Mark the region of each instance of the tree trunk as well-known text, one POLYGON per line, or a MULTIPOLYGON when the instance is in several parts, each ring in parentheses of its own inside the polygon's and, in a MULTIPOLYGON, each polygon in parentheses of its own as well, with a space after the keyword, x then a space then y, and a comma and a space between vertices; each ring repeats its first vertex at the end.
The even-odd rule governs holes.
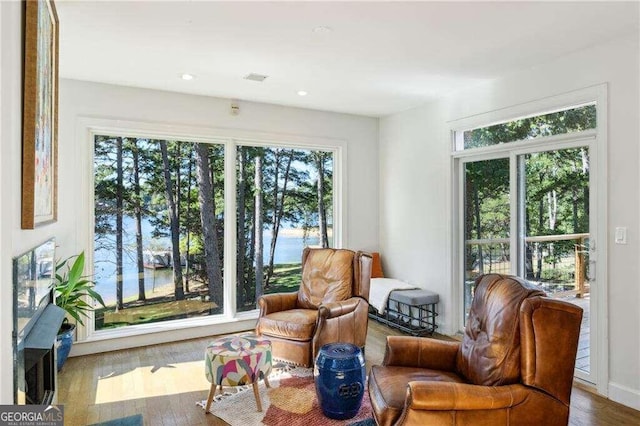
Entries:
POLYGON ((116 142, 117 151, 116 158, 116 219, 116 304, 116 311, 123 308, 123 213, 124 215, 123 206, 123 142, 121 137, 117 137, 116 142))
POLYGON ((170 167, 168 158, 167 145, 166 140, 159 141, 164 170, 165 194, 167 198, 168 208, 170 219, 170 224, 172 247, 172 262, 174 275, 175 295, 175 300, 184 300, 184 294, 182 270, 180 259, 179 238, 179 226, 176 205, 174 201, 173 187, 170 172, 170 167))
POLYGON ((325 156, 323 152, 317 152, 313 155, 315 156, 318 176, 317 185, 318 211, 319 223, 319 229, 321 246, 325 249, 329 247, 326 218, 326 209, 324 203, 324 197, 325 193, 324 186, 324 158, 325 156))
POLYGON ((213 185, 211 180, 209 156, 209 145, 201 142, 194 145, 196 149, 197 175, 199 190, 199 200, 201 207, 201 221, 203 233, 203 240, 205 255, 206 270, 208 281, 210 301, 216 303, 218 307, 222 307, 223 292, 222 277, 218 252, 217 245, 215 222, 215 206, 213 196, 213 185))
MULTIPOLYGON (((543 250, 542 243, 538 242, 537 244, 536 242, 538 255, 537 256, 537 270, 535 275, 535 279, 539 282, 541 278, 543 250)), ((539 203, 539 207, 538 211, 539 221, 538 225, 539 227, 539 232, 542 232, 544 225, 544 202, 542 198, 540 198, 539 203)))
MULTIPOLYGON (((476 229, 476 238, 482 239, 481 214, 479 192, 476 186, 474 184, 473 189, 473 196, 474 210, 476 229)), ((478 257, 479 273, 484 275, 484 260, 482 244, 478 244, 478 257)))
MULTIPOLYGON (((190 199, 192 184, 193 152, 191 149, 189 153, 188 164, 187 192, 188 196, 187 201, 186 220, 185 218, 186 223, 190 223, 191 217, 191 199, 190 199)), ((186 233, 186 243, 185 266, 185 292, 189 294, 189 279, 190 257, 191 233, 189 226, 187 226, 186 233)))
POLYGON ((245 231, 246 213, 245 209, 246 183, 246 149, 240 146, 239 151, 238 165, 237 200, 238 217, 237 230, 237 253, 236 264, 237 296, 237 307, 243 307, 248 298, 249 294, 247 291, 243 292, 242 290, 247 285, 245 275, 246 238, 245 231))
POLYGON ((465 252, 465 271, 472 271, 474 261, 473 250, 472 245, 466 244, 466 240, 472 239, 472 233, 474 228, 473 224, 474 218, 474 206, 472 194, 474 190, 474 186, 467 170, 465 181, 465 201, 464 205, 465 211, 464 224, 465 222, 464 234, 465 244, 464 242, 465 252))
POLYGON ((547 193, 548 201, 549 226, 550 230, 554 231, 556 227, 557 217, 557 194, 555 190, 553 190, 547 193))
POLYGON ((256 298, 255 297, 256 302, 263 293, 263 210, 262 203, 263 199, 262 190, 262 152, 259 152, 255 159, 255 176, 254 185, 255 183, 254 196, 255 200, 254 205, 254 213, 255 217, 254 221, 255 225, 254 229, 255 235, 255 249, 254 253, 255 271, 255 280, 256 286, 255 290, 256 298))
POLYGON ((579 224, 578 223, 579 199, 578 192, 578 188, 572 186, 571 190, 572 194, 572 227, 573 225, 572 233, 578 233, 579 224))
MULTIPOLYGON (((582 161, 582 170, 584 175, 586 175, 586 185, 583 189, 583 201, 584 205, 583 206, 586 218, 589 218, 589 175, 589 162, 588 151, 582 147, 581 151, 582 161)), ((588 221, 586 227, 585 231, 588 232, 589 228, 588 221)))
POLYGON ((289 150, 289 154, 287 159, 287 163, 283 178, 283 186, 279 198, 278 195, 278 184, 277 186, 278 176, 277 169, 279 166, 279 159, 276 163, 276 175, 274 187, 274 212, 272 224, 272 238, 270 246, 269 261, 266 277, 265 288, 269 288, 270 280, 273 275, 275 251, 283 214, 284 214, 284 205, 287 194, 287 190, 292 162, 294 154, 294 150, 289 150))
POLYGON ((132 146, 134 177, 134 211, 136 223, 136 248, 138 276, 138 300, 142 301, 146 301, 144 272, 143 251, 142 226, 142 205, 141 201, 142 197, 141 193, 139 171, 139 154, 137 142, 137 139, 133 139, 133 148, 132 146))
POLYGON ((175 142, 175 150, 174 154, 175 162, 175 185, 174 202, 176 206, 176 216, 178 224, 180 225, 181 203, 181 166, 181 142, 175 142))

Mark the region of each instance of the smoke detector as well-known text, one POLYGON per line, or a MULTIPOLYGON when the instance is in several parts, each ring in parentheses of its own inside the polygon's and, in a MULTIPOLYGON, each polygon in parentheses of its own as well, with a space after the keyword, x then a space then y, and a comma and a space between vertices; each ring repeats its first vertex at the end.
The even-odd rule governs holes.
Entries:
POLYGON ((250 73, 243 78, 246 80, 256 81, 259 82, 263 82, 268 76, 254 73, 250 73))

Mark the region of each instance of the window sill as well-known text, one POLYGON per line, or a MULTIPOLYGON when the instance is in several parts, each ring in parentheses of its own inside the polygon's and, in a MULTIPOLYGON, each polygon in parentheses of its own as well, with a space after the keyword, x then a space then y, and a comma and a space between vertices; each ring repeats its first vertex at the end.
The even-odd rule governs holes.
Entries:
POLYGON ((254 311, 238 313, 234 319, 222 316, 208 317, 162 322, 94 332, 90 337, 84 340, 75 342, 69 356, 79 356, 138 347, 184 340, 254 330, 259 311, 254 311))

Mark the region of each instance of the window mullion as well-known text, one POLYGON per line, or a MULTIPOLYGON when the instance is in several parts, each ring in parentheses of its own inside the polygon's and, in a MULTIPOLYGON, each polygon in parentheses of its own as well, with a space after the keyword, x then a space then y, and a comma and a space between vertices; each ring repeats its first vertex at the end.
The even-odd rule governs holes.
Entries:
POLYGON ((236 275, 237 261, 236 263, 237 227, 237 209, 236 205, 237 201, 236 192, 236 157, 237 145, 235 140, 232 139, 225 141, 225 153, 224 170, 225 178, 224 183, 225 187, 224 198, 224 273, 223 277, 224 289, 223 293, 224 303, 224 316, 231 318, 235 317, 237 311, 236 302, 236 292, 237 290, 236 275))

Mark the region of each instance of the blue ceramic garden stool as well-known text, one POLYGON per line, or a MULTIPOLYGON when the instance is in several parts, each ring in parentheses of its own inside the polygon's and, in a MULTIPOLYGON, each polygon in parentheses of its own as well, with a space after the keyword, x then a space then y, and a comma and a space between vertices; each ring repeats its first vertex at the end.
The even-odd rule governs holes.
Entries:
POLYGON ((323 414, 331 419, 348 419, 357 415, 361 405, 365 389, 365 364, 363 354, 359 347, 348 343, 333 343, 322 346, 315 361, 314 375, 316 391, 323 414))

